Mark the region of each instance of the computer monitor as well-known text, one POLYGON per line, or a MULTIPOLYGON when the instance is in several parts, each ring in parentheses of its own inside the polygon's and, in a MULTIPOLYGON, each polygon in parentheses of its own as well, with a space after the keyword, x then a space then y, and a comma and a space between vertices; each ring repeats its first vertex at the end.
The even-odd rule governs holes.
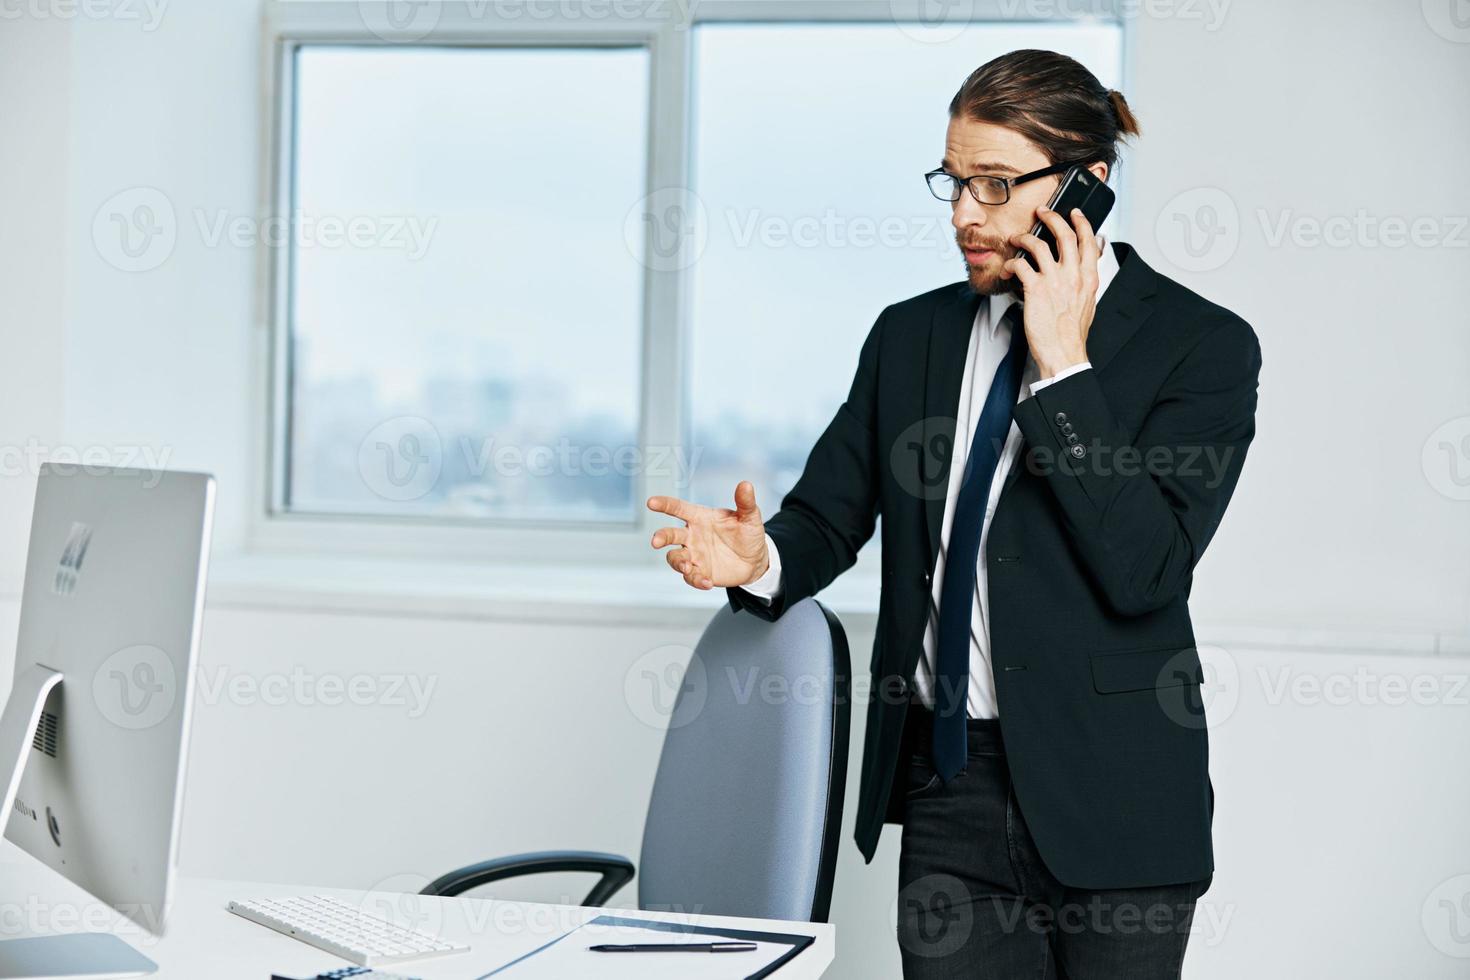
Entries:
MULTIPOLYGON (((0 785, 6 791, 0 816, 8 840, 154 934, 162 932, 175 862, 214 497, 214 479, 206 474, 44 464, 39 474, 20 613, 14 684, 0 720, 0 785)), ((0 978, 141 976, 155 971, 155 964, 113 935, 82 934, 0 941, 0 978)))

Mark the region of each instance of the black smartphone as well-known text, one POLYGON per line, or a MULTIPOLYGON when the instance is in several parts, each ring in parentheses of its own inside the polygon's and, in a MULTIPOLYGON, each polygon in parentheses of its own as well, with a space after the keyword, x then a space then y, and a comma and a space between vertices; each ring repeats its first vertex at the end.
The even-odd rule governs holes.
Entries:
MULTIPOLYGON (((1081 209, 1095 234, 1113 207, 1115 195, 1111 188, 1082 165, 1076 165, 1067 170, 1048 205, 1050 209, 1055 211, 1071 225, 1071 211, 1075 208, 1081 209)), ((1038 221, 1032 233, 1042 240, 1051 250, 1054 259, 1060 259, 1057 244, 1049 228, 1042 222, 1038 221)), ((1025 252, 1028 261, 1036 268, 1036 262, 1029 252, 1025 252)))

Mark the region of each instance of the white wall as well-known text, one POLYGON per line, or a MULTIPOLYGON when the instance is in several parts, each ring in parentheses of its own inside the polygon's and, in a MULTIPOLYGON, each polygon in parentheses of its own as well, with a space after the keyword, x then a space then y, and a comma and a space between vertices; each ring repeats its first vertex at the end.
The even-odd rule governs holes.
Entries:
MULTIPOLYGON (((1131 98, 1145 126, 1131 179, 1138 207, 1133 236, 1151 262, 1251 321, 1261 338, 1264 360, 1258 436, 1250 451, 1241 488, 1198 580, 1196 609, 1204 619, 1444 629, 1463 634, 1470 626, 1470 526, 1465 503, 1438 494, 1421 466, 1421 448, 1441 423, 1470 415, 1470 331, 1465 330, 1470 289, 1470 232, 1460 223, 1453 248, 1372 247, 1364 236, 1360 247, 1272 245, 1265 228, 1335 217, 1432 221, 1443 238, 1470 212, 1470 191, 1460 162, 1470 150, 1470 130, 1459 98, 1470 80, 1470 48, 1435 34, 1424 14, 1437 3, 1238 2, 1214 33, 1189 20, 1139 18, 1131 98), (1194 275, 1167 261, 1174 238, 1149 235, 1158 219, 1170 226, 1177 206, 1192 214, 1193 201, 1176 197, 1197 188, 1221 189, 1240 215, 1239 251, 1216 270, 1194 275)), ((1443 484, 1447 464, 1441 454, 1433 476, 1443 484)))
MULTIPOLYGON (((1246 316, 1261 334, 1265 358, 1259 432, 1239 495, 1197 581, 1195 610, 1226 681, 1213 707, 1219 872, 1208 902, 1225 931, 1195 936, 1191 976, 1455 977, 1464 964, 1437 951, 1420 920, 1441 882, 1469 871, 1466 692, 1451 689, 1470 668, 1470 525, 1463 504, 1436 491, 1447 476, 1421 467, 1421 447, 1443 421, 1469 415, 1466 248, 1271 247, 1259 218, 1355 216, 1445 219, 1470 213, 1470 188, 1459 178, 1470 135, 1459 101, 1470 80, 1470 48, 1433 32, 1417 4, 1236 1, 1216 31, 1183 16, 1137 19, 1129 95, 1147 133, 1132 158, 1132 239, 1151 262, 1246 316), (1200 200, 1177 196, 1200 187, 1220 190, 1240 216, 1238 250, 1216 269, 1180 270, 1171 214, 1200 200), (1339 705, 1311 696, 1311 676, 1355 683, 1361 666, 1371 683, 1397 677, 1438 686, 1426 705, 1396 705, 1356 692, 1339 705), (1281 696, 1282 670, 1308 685, 1281 696)), ((631 712, 622 692, 628 667, 651 649, 694 640, 702 607, 665 582, 605 625, 543 599, 526 613, 514 601, 423 603, 361 590, 263 588, 222 565, 206 619, 205 679, 413 674, 438 680, 425 713, 410 719, 405 706, 272 706, 227 693, 200 706, 182 860, 192 874, 410 888, 451 865, 496 853, 569 846, 635 853, 660 738, 631 712)), ((251 462, 255 256, 201 244, 186 216, 194 207, 251 214, 259 185, 259 13, 253 0, 175 1, 153 32, 119 20, 0 20, 0 260, 0 444, 148 449, 221 476, 219 556, 242 546, 251 462), (168 263, 148 273, 122 273, 101 260, 91 238, 92 215, 113 194, 139 185, 163 189, 180 214, 180 238, 168 263)), ((891 921, 898 841, 890 834, 871 867, 844 845, 835 912, 841 977, 895 976, 891 921)), ((10 650, 33 471, 0 475, 0 646, 10 650)), ((549 899, 575 895, 580 882, 556 881, 504 892, 549 899)), ((872 639, 869 616, 847 615, 858 665, 872 639)))

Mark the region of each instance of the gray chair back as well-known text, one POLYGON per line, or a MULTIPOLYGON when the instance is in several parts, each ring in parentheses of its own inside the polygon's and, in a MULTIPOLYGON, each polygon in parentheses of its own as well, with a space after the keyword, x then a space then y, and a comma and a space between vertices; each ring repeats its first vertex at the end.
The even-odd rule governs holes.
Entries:
POLYGON ((806 599, 786 610, 775 623, 725 607, 712 619, 699 640, 670 718, 647 817, 638 872, 641 909, 810 921, 827 921, 845 791, 850 717, 851 669, 846 637, 838 620, 815 599, 806 599))

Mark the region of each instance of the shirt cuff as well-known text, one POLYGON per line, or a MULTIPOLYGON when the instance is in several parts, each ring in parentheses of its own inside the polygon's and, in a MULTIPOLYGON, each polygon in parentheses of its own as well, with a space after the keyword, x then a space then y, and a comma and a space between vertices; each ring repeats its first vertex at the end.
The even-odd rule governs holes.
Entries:
POLYGON ((1071 376, 1091 368, 1090 362, 1085 362, 1066 368, 1049 378, 1040 380, 1031 384, 1029 390, 1033 396, 1045 387, 1071 376))
POLYGON ((779 553, 771 537, 767 533, 765 537, 768 552, 769 566, 765 573, 756 580, 741 587, 744 591, 769 604, 779 594, 781 585, 781 563, 779 553))

